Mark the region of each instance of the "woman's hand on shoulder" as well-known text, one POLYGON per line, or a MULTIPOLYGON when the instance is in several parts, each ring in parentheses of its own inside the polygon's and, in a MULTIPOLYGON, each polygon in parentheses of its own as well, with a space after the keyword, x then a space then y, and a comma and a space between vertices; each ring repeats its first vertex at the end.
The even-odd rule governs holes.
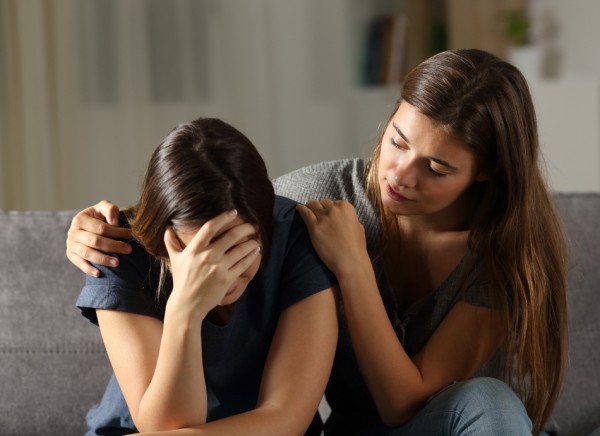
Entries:
POLYGON ((311 200, 305 205, 298 205, 297 210, 303 219, 309 231, 313 245, 321 258, 325 263, 338 277, 346 271, 353 270, 352 262, 366 262, 366 265, 371 265, 366 246, 366 240, 364 228, 360 222, 353 206, 348 201, 323 199, 325 200, 311 200))
POLYGON ((66 255, 71 262, 86 274, 98 277, 100 272, 89 263, 93 262, 105 266, 118 266, 118 259, 105 253, 112 253, 127 254, 131 252, 131 245, 121 240, 131 238, 131 230, 119 227, 119 208, 110 202, 103 200, 95 205, 87 208, 76 214, 67 233, 66 248, 66 255))

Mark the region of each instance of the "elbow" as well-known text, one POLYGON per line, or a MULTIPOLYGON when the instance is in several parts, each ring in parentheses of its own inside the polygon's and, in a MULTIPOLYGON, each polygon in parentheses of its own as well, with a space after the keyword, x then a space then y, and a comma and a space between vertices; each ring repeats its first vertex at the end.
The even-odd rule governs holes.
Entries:
POLYGON ((200 425, 199 423, 194 424, 186 423, 182 421, 174 420, 168 420, 160 421, 154 420, 151 422, 137 420, 139 421, 134 421, 135 426, 139 433, 151 433, 158 432, 179 430, 189 428, 196 427, 200 425))
POLYGON ((162 413, 139 413, 134 417, 132 413, 132 419, 137 429, 140 433, 147 432, 168 431, 181 429, 195 427, 205 424, 205 420, 201 421, 197 415, 194 420, 190 420, 189 417, 172 414, 166 415, 162 413))
POLYGON ((162 431, 174 430, 179 428, 178 423, 173 420, 169 420, 161 419, 157 416, 149 418, 142 415, 144 414, 140 414, 134 417, 132 414, 132 419, 138 432, 143 433, 151 432, 162 431))
POLYGON ((380 414, 380 417, 383 423, 388 427, 399 427, 407 424, 414 415, 415 414, 401 413, 396 414, 380 414))
POLYGON ((378 411, 381 421, 388 427, 399 427, 408 423, 418 412, 425 404, 389 404, 384 407, 378 407, 378 411))

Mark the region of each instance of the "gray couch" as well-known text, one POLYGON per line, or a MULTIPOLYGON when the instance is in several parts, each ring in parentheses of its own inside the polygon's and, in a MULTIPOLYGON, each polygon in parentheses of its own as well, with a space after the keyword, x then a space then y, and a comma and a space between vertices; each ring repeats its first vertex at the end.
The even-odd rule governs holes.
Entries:
MULTIPOLYGON (((65 257, 65 238, 73 212, 0 212, 0 435, 80 435, 85 432, 85 412, 100 398, 111 371, 97 328, 82 318, 74 305, 84 277, 65 257)), ((561 428, 559 435, 583 436, 600 426, 600 212, 600 194, 558 194, 556 200, 570 237, 571 253, 569 283, 570 343, 570 365, 562 395, 553 417, 561 428)))

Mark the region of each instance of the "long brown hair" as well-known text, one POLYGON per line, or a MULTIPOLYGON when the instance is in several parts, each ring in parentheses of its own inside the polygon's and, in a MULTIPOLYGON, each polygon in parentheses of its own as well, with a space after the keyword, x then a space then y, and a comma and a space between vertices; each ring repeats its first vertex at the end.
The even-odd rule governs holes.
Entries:
MULTIPOLYGON (((535 112, 526 80, 516 68, 491 54, 480 50, 471 49, 442 52, 426 60, 408 74, 402 86, 402 92, 388 123, 404 100, 451 134, 467 143, 474 152, 478 167, 487 177, 486 182, 477 182, 471 187, 473 202, 469 248, 486 271, 491 293, 503 317, 506 336, 504 347, 507 365, 507 380, 522 399, 534 424, 534 434, 538 433, 548 418, 558 397, 566 365, 567 345, 566 296, 566 251, 563 230, 540 167, 539 145, 535 112)), ((380 211, 383 231, 382 241, 390 240, 390 222, 380 200, 377 174, 381 144, 381 136, 373 154, 367 182, 368 195, 380 211)))
POLYGON ((198 227, 208 220, 228 210, 236 209, 241 217, 257 226, 264 254, 268 255, 274 196, 274 190, 263 159, 249 139, 238 130, 221 120, 210 118, 200 118, 175 127, 154 151, 148 165, 139 202, 127 212, 134 239, 139 241, 148 253, 161 259, 163 263, 161 282, 168 262, 168 254, 163 239, 167 227, 180 228, 198 227))

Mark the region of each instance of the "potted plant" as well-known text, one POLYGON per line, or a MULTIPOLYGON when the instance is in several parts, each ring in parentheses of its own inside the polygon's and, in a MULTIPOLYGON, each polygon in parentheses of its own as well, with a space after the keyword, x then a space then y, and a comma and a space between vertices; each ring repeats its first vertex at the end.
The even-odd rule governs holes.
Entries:
POLYGON ((542 68, 543 56, 541 47, 533 42, 531 36, 531 20, 525 8, 521 9, 508 11, 504 16, 505 36, 508 42, 507 55, 507 60, 514 65, 528 78, 533 78, 540 77, 542 68))
POLYGON ((529 17, 524 10, 513 10, 507 12, 505 16, 505 34, 509 42, 514 46, 524 46, 530 44, 530 34, 529 34, 531 23, 529 17))

